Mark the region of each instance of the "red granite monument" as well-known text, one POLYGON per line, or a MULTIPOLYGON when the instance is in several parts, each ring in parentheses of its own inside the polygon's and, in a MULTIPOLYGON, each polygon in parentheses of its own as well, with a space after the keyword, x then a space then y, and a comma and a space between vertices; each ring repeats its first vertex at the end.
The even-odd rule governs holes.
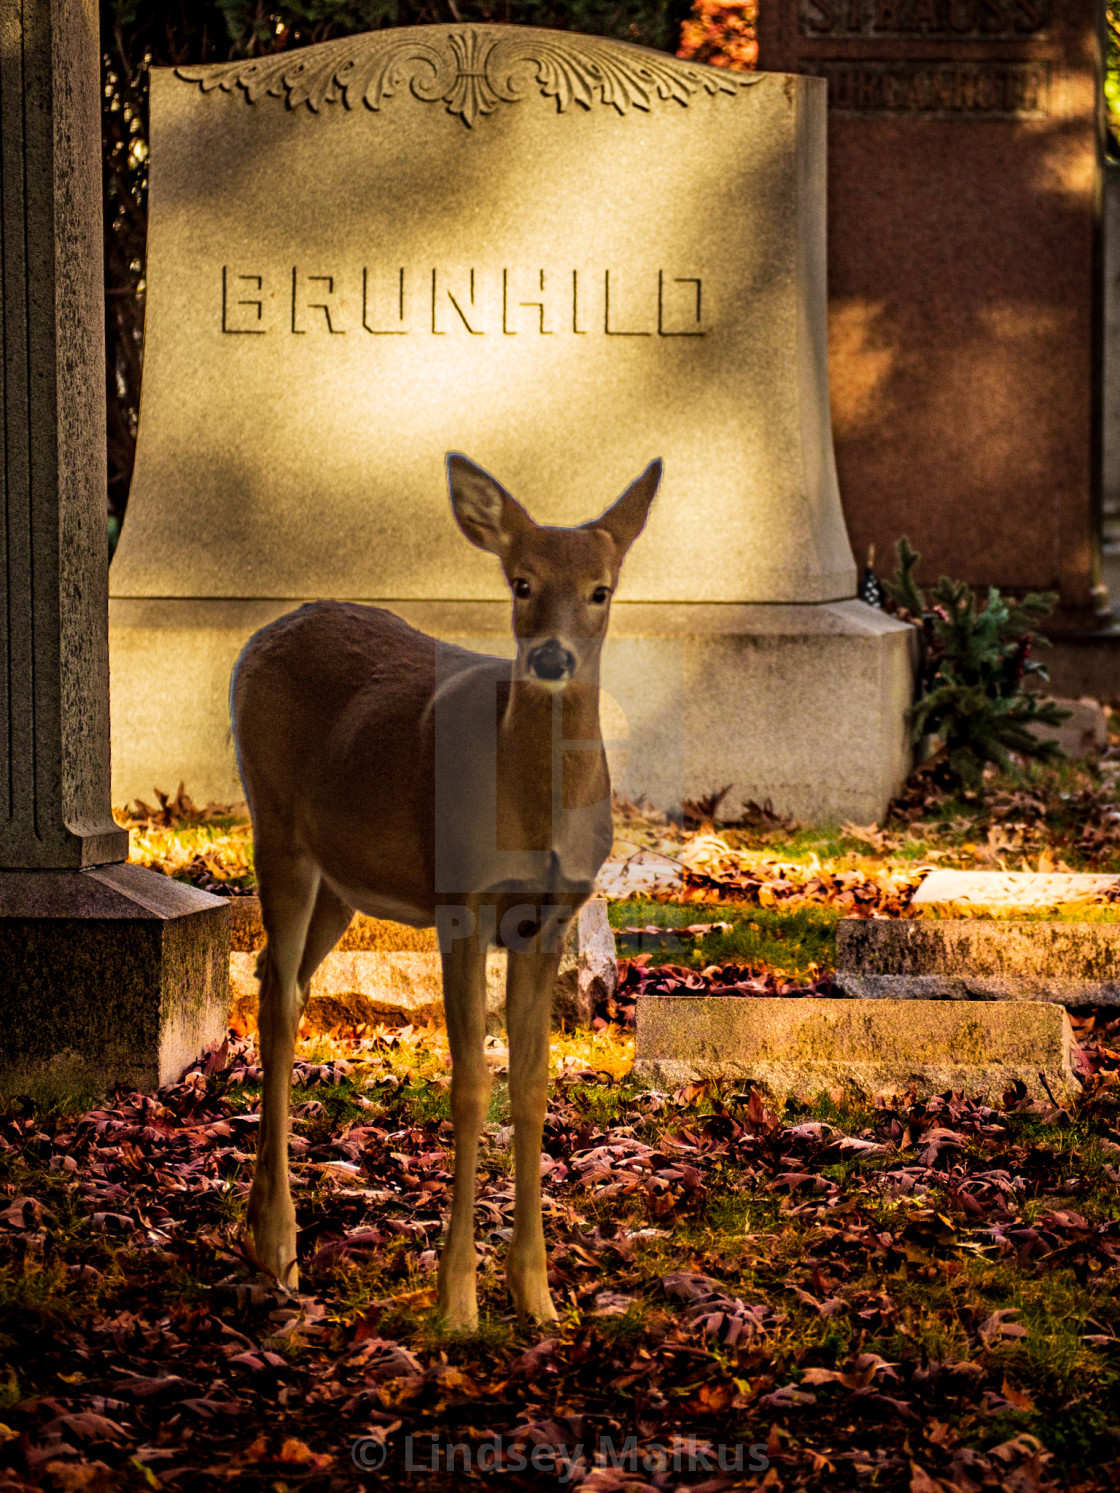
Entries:
POLYGON ((1055 589, 1062 599, 1053 632, 1100 628, 1108 598, 1099 583, 1096 338, 1101 154, 1098 15, 1095 0, 761 0, 760 68, 820 75, 829 83, 829 329, 833 422, 842 501, 858 560, 874 542, 882 569, 888 567, 897 536, 907 534, 924 556, 923 571, 1011 589, 1055 589))

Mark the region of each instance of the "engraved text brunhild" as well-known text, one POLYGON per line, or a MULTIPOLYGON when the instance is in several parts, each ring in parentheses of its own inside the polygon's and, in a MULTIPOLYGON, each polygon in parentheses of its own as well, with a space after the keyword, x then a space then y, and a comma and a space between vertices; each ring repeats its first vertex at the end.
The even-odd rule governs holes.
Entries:
POLYGON ((543 269, 460 270, 362 267, 342 274, 319 265, 312 270, 298 264, 275 272, 223 264, 220 274, 220 326, 225 335, 366 333, 376 337, 419 333, 517 336, 521 334, 623 337, 704 337, 707 333, 709 312, 702 277, 666 272, 631 274, 617 270, 543 269))

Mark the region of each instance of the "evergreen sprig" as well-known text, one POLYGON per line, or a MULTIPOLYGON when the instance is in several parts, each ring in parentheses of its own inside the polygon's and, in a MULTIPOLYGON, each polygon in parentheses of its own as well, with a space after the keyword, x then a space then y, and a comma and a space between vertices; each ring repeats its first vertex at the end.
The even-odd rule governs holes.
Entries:
POLYGON ((896 614, 920 628, 923 645, 918 698, 909 715, 914 744, 929 736, 940 739, 948 776, 968 788, 979 784, 985 762, 1009 769, 1011 752, 1048 762, 1063 755, 1054 740, 1043 740, 1029 728, 1036 725, 1059 726, 1070 712, 1024 687, 1029 678, 1048 680, 1046 667, 1031 656, 1033 648, 1050 644, 1036 629, 1058 600, 1054 593, 1029 593, 1017 602, 1005 598, 992 586, 981 606, 969 584, 942 577, 925 596, 914 575, 921 557, 905 536, 897 543, 898 569, 894 578, 882 584, 896 614))

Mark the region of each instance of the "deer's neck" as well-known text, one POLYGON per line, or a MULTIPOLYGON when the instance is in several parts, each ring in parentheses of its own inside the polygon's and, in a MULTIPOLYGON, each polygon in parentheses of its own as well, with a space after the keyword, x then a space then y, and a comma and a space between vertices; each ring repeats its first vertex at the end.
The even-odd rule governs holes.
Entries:
POLYGON ((529 681, 513 678, 498 731, 498 776, 500 835, 507 849, 553 849, 586 818, 577 812, 609 801, 609 779, 599 717, 599 686, 597 673, 571 681, 562 691, 553 692, 529 681))

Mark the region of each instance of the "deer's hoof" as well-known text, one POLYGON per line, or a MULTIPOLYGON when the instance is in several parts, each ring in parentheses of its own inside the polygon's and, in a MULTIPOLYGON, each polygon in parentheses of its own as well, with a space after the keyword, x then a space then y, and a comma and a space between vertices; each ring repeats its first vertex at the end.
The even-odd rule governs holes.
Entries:
POLYGON ((252 1252, 258 1267, 275 1277, 279 1285, 293 1292, 298 1291, 299 1279, 296 1250, 296 1233, 294 1211, 290 1216, 271 1217, 262 1211, 256 1218, 250 1218, 252 1252))
POLYGON ((444 1279, 440 1281, 437 1305, 437 1318, 443 1329, 449 1332, 475 1332, 478 1327, 478 1314, 476 1284, 473 1274, 468 1278, 461 1281, 444 1279))
POLYGON ((526 1276, 515 1281, 512 1277, 507 1281, 519 1321, 524 1323, 541 1324, 558 1320, 558 1315, 547 1285, 547 1276, 543 1272, 538 1276, 526 1276))
POLYGON ((290 1240, 271 1240, 266 1233, 253 1231, 253 1252, 260 1268, 274 1277, 280 1286, 292 1292, 298 1291, 299 1275, 296 1253, 294 1231, 290 1240))
POLYGON ((437 1318, 442 1329, 447 1332, 476 1332, 478 1328, 478 1312, 476 1303, 460 1303, 450 1302, 446 1304, 441 1301, 437 1307, 437 1318))

